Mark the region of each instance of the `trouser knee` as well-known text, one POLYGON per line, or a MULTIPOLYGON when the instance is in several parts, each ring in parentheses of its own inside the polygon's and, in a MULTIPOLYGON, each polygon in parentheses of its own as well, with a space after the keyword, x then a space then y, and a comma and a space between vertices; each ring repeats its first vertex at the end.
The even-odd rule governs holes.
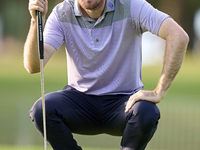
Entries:
POLYGON ((43 133, 43 120, 42 105, 42 101, 40 98, 39 100, 35 102, 35 103, 29 112, 29 116, 30 116, 32 122, 35 126, 41 133, 42 135, 43 133))
POLYGON ((160 117, 160 113, 158 108, 156 105, 156 104, 146 101, 137 101, 130 110, 128 116, 129 114, 127 122, 124 132, 123 137, 121 143, 121 150, 144 150, 146 146, 151 139, 155 132, 157 128, 158 121, 160 117))
MULTIPOLYGON (((46 127, 47 133, 49 128, 52 128, 52 124, 56 122, 60 122, 61 120, 58 118, 56 109, 58 104, 59 104, 57 100, 56 102, 56 99, 59 99, 59 93, 55 92, 51 93, 49 93, 45 95, 45 103, 46 127)), ((32 121, 35 126, 43 136, 43 113, 42 102, 42 98, 38 99, 40 100, 37 100, 31 109, 29 113, 30 113, 30 117, 32 121)))
POLYGON ((155 132, 155 131, 157 127, 158 121, 160 118, 160 112, 156 104, 146 101, 138 101, 133 107, 133 115, 132 119, 135 120, 136 118, 138 126, 140 129, 141 133, 145 134, 151 132, 155 132))

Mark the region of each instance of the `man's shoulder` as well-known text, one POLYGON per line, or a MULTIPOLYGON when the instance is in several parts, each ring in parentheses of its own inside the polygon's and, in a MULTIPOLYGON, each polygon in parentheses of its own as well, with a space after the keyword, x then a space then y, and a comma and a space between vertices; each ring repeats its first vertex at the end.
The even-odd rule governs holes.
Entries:
POLYGON ((66 11, 72 8, 73 10, 74 6, 74 0, 64 0, 64 1, 56 5, 55 8, 57 11, 65 9, 66 11))
POLYGON ((69 21, 65 20, 69 18, 69 16, 73 16, 74 12, 74 0, 64 0, 64 1, 60 3, 55 6, 54 11, 58 17, 59 21, 63 22, 67 22, 69 21))

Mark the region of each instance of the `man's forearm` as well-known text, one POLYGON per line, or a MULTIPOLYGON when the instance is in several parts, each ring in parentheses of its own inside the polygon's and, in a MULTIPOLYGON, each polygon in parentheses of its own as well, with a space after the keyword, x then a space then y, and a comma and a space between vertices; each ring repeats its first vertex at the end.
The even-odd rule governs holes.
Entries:
POLYGON ((183 62, 183 61, 187 47, 189 40, 189 39, 186 33, 185 32, 181 32, 183 33, 173 35, 168 37, 168 38, 166 41, 166 48, 165 52, 163 68, 160 79, 159 80, 158 85, 156 89, 156 92, 160 93, 163 97, 163 99, 165 95, 172 84, 176 76, 180 69, 183 62))
POLYGON ((40 71, 40 65, 38 49, 37 38, 37 21, 33 19, 31 19, 31 23, 29 32, 24 46, 24 65, 26 69, 29 73, 36 73, 40 71))

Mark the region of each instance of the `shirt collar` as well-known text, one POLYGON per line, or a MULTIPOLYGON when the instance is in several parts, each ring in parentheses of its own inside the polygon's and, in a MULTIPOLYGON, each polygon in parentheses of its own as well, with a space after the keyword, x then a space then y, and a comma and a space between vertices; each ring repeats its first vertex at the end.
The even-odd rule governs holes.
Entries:
MULTIPOLYGON (((114 1, 116 0, 106 0, 106 3, 105 8, 103 14, 105 14, 107 12, 114 11, 115 9, 114 1)), ((75 16, 82 16, 82 14, 77 0, 75 0, 74 3, 74 10, 75 16)))
POLYGON ((116 0, 106 0, 106 5, 104 11, 104 13, 114 11, 115 9, 115 5, 114 1, 116 0))
POLYGON ((77 0, 75 0, 74 3, 74 10, 75 16, 82 16, 82 14, 77 0))

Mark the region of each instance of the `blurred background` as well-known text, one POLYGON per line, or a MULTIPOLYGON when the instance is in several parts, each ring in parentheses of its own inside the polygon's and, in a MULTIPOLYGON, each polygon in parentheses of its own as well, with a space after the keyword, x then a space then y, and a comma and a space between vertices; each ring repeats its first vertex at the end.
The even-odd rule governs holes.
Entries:
MULTIPOLYGON (((28 10, 28 0, 19 0, 15 1, 11 0, 1 0, 0 3, 0 134, 0 149, 6 149, 1 146, 11 146, 14 150, 14 147, 39 146, 43 146, 43 140, 30 121, 28 112, 32 105, 40 96, 40 74, 29 75, 23 67, 23 46, 29 29, 30 21, 30 16, 28 10)), ((199 140, 200 138, 200 0, 147 0, 155 7, 168 14, 183 27, 190 37, 190 42, 184 63, 173 85, 164 100, 158 105, 161 112, 161 118, 158 130, 146 149, 152 150, 199 150, 200 144, 199 140)), ((155 88, 162 68, 162 61, 165 41, 147 32, 143 37, 143 81, 146 89, 150 90, 155 88)), ((61 89, 67 84, 67 76, 65 50, 62 46, 57 53, 52 58, 45 68, 45 93, 51 92, 61 89)), ((94 137, 86 136, 74 135, 80 145, 84 147, 95 147, 115 149, 119 149, 120 137, 114 137, 106 135, 99 135, 94 137)), ((56 4, 63 0, 51 0, 49 3, 49 10, 48 15, 56 4)))

